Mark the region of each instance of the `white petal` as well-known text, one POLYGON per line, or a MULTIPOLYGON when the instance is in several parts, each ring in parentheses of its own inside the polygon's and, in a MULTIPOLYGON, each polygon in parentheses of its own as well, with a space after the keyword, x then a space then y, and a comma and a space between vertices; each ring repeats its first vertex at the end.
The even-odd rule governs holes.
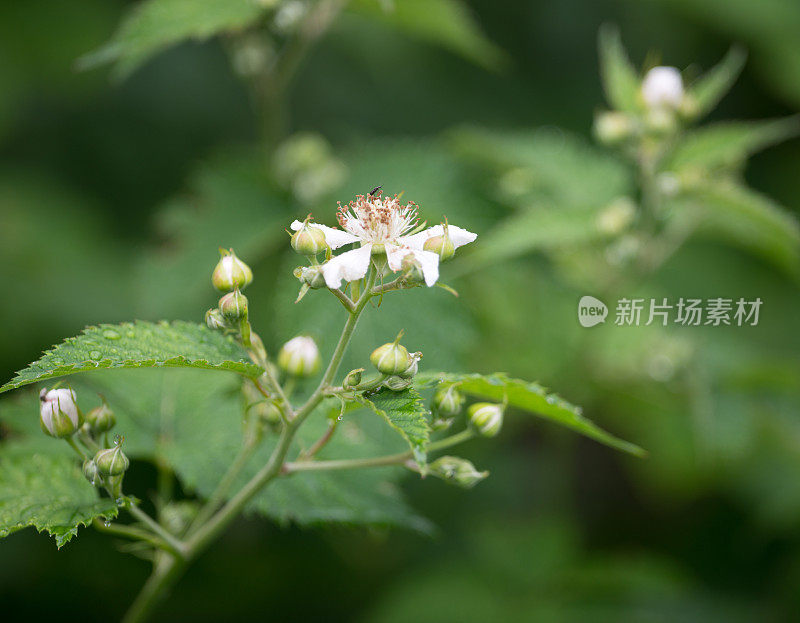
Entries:
POLYGON ((418 261, 421 267, 426 285, 430 287, 434 285, 438 279, 439 275, 439 258, 438 254, 432 252, 386 244, 387 262, 390 269, 394 271, 399 271, 402 267, 402 262, 405 257, 410 254, 418 261))
POLYGON ((342 279, 349 282, 357 280, 364 277, 370 265, 372 245, 368 244, 346 252, 334 257, 329 261, 322 265, 323 274, 327 286, 332 289, 338 288, 341 284, 342 279))
POLYGON ((415 251, 415 257, 421 264, 425 282, 428 287, 432 287, 438 279, 439 275, 439 256, 435 253, 423 250, 423 251, 415 251))
MULTIPOLYGON (((358 237, 348 232, 342 230, 336 229, 315 223, 311 223, 310 226, 320 229, 324 233, 327 244, 334 250, 344 245, 360 241, 358 237)), ((302 222, 295 220, 290 226, 293 231, 297 231, 303 226, 302 222)))
MULTIPOLYGON (((399 238, 398 242, 409 247, 422 250, 424 244, 429 238, 443 234, 443 225, 437 225, 416 234, 399 238)), ((452 225, 448 225, 448 234, 455 248, 458 248, 473 241, 477 238, 477 234, 468 231, 462 228, 452 225)))

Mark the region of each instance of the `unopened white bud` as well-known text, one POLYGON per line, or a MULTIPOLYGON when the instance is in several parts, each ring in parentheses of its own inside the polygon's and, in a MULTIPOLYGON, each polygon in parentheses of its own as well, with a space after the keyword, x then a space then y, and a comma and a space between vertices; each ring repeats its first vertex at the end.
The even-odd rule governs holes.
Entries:
POLYGON ((311 337, 303 336, 297 336, 283 345, 278 355, 278 364, 280 368, 292 376, 303 377, 307 377, 312 375, 318 370, 320 363, 320 356, 318 348, 315 342, 311 337))
POLYGON ((465 399, 455 384, 450 384, 438 388, 434 395, 434 401, 433 399, 434 408, 438 415, 449 418, 459 414, 462 410, 465 399))
POLYGON ((632 136, 634 128, 634 123, 630 116, 624 113, 613 111, 605 111, 598 114, 595 119, 594 130, 595 135, 600 142, 607 145, 617 145, 623 142, 632 136))
POLYGON ((449 235, 447 221, 443 225, 443 231, 442 235, 432 236, 425 241, 423 245, 423 250, 432 252, 438 254, 441 261, 446 261, 452 258, 455 252, 455 247, 449 235))
POLYGON ((220 299, 219 304, 219 309, 223 317, 230 322, 234 322, 248 318, 248 299, 238 289, 227 294, 220 299))
POLYGON ((627 229, 634 219, 636 214, 636 207, 630 198, 624 197, 619 197, 601 210, 597 217, 597 227, 600 232, 610 235, 616 235, 627 229))
POLYGON ((646 105, 650 108, 666 108, 677 109, 681 104, 684 94, 684 89, 681 74, 676 67, 660 66, 650 69, 643 80, 641 89, 642 97, 646 105))
POLYGON ((98 451, 94 458, 94 461, 100 474, 104 476, 120 476, 129 468, 130 462, 121 449, 122 441, 118 440, 114 447, 98 451))
POLYGON ((482 472, 478 471, 470 461, 458 457, 448 456, 444 456, 432 462, 429 466, 429 473, 457 485, 467 488, 471 488, 479 482, 487 477, 489 473, 486 471, 482 472))
POLYGON ((216 289, 222 292, 228 292, 238 289, 242 290, 253 281, 253 275, 251 269, 234 254, 233 249, 228 250, 220 249, 222 256, 214 270, 212 276, 212 283, 216 289))
POLYGON ((49 435, 59 438, 65 438, 74 434, 81 425, 81 414, 76 402, 75 392, 66 388, 49 390, 43 389, 40 394, 40 422, 43 430, 49 435))
POLYGON ((412 360, 410 355, 405 347, 398 343, 400 335, 395 342, 385 344, 377 348, 371 353, 370 358, 371 363, 383 374, 390 375, 398 375, 403 373, 412 365, 412 360))
POLYGON ((313 265, 311 266, 299 267, 295 273, 299 280, 313 289, 327 288, 324 276, 322 265, 313 265))
POLYGON ((205 320, 206 324, 210 329, 219 330, 226 328, 227 324, 224 317, 219 309, 209 309, 205 315, 205 320))
POLYGON ((475 403, 468 408, 468 414, 470 423, 480 435, 487 437, 495 437, 499 432, 503 422, 503 406, 498 404, 490 403, 475 403))
POLYGON ((309 256, 314 256, 324 251, 328 248, 324 232, 320 229, 310 224, 306 221, 299 230, 294 233, 291 238, 291 246, 298 254, 309 256))

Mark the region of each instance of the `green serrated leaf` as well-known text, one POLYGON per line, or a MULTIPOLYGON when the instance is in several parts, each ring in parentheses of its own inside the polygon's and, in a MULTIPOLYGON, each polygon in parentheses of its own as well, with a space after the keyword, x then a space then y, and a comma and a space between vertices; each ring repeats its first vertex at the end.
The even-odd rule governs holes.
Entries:
POLYGON ((745 50, 735 45, 719 63, 696 81, 687 90, 689 95, 693 96, 697 104, 699 114, 703 115, 711 111, 731 88, 742 70, 747 57, 745 50))
POLYGON ((418 386, 434 385, 440 382, 457 383, 460 391, 481 398, 501 402, 506 399, 509 405, 535 414, 564 426, 604 444, 640 457, 647 454, 642 448, 618 438, 603 430, 583 416, 581 408, 571 404, 556 394, 550 393, 539 384, 511 378, 499 373, 490 375, 445 373, 424 373, 418 375, 415 380, 418 386))
POLYGON ((116 518, 118 510, 112 499, 98 497, 97 491, 84 477, 74 457, 44 454, 36 452, 26 444, 4 444, 0 460, 0 538, 27 527, 32 526, 53 536, 59 549, 76 535, 79 527, 88 525, 95 518, 116 518))
POLYGON ((711 170, 722 169, 733 169, 743 164, 747 157, 765 148, 797 135, 800 131, 800 121, 796 116, 791 118, 753 122, 732 122, 715 124, 687 133, 666 160, 664 166, 669 170, 677 172, 695 169, 711 170))
POLYGON ((355 0, 350 3, 348 10, 378 22, 384 23, 419 38, 441 46, 450 50, 477 64, 490 69, 501 67, 507 60, 504 52, 486 38, 471 15, 467 6, 459 0, 403 0, 396 2, 387 2, 380 0, 355 0))
POLYGON ((241 30, 257 20, 273 2, 266 0, 179 0, 146 0, 137 4, 126 16, 110 41, 99 49, 79 59, 79 67, 86 68, 114 62, 114 74, 119 78, 124 78, 153 56, 171 46, 187 39, 204 40, 221 33, 241 30))
POLYGON ((411 388, 398 392, 383 388, 377 392, 358 399, 379 415, 406 440, 414 453, 416 461, 423 464, 425 460, 424 449, 430 438, 430 428, 428 420, 429 412, 417 391, 411 388))
POLYGON ((767 197, 733 182, 721 182, 707 181, 695 184, 686 190, 684 196, 674 203, 673 213, 694 220, 699 232, 708 237, 721 238, 772 260, 792 274, 800 273, 800 226, 793 215, 767 197))
MULTIPOLYGON (((239 379, 233 375, 212 374, 204 370, 183 369, 179 370, 128 370, 102 371, 74 376, 71 385, 84 412, 99 403, 98 393, 104 395, 118 418, 114 431, 125 435, 125 450, 130 457, 141 460, 157 460, 171 466, 184 489, 205 498, 212 493, 241 446, 243 405, 239 379)), ((431 524, 410 508, 396 482, 406 473, 398 467, 376 470, 357 470, 325 473, 305 472, 278 479, 254 499, 248 509, 280 523, 309 525, 327 522, 404 527, 426 533, 431 531, 431 524)), ((369 410, 359 407, 358 411, 347 411, 333 439, 319 454, 320 458, 365 458, 400 452, 407 447, 404 441, 369 410)), ((10 432, 15 446, 18 440, 37 453, 74 460, 68 446, 41 434, 38 422, 38 401, 34 392, 20 392, 0 400, 0 420, 10 432)), ((301 428, 288 457, 293 460, 328 431, 330 410, 341 408, 337 400, 324 402, 301 428)), ((252 457, 233 490, 240 487, 264 465, 274 447, 276 437, 268 435, 262 446, 252 457)), ((5 456, 11 444, 0 445, 5 456)))
POLYGON ((619 31, 615 26, 605 25, 599 31, 599 52, 601 75, 605 93, 611 107, 619 111, 636 112, 639 107, 638 99, 640 80, 624 49, 619 31))
POLYGON ((88 328, 79 336, 65 340, 15 376, 11 381, 0 387, 0 393, 39 381, 96 369, 170 367, 227 370, 251 377, 258 377, 264 370, 251 362, 245 350, 232 339, 201 325, 182 321, 153 323, 137 321, 118 325, 103 325, 88 328))

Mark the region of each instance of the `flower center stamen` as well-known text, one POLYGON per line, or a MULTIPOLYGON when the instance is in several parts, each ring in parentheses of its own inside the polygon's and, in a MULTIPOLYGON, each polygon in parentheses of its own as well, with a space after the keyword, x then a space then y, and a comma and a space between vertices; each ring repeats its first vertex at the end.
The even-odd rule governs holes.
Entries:
POLYGON ((378 191, 376 195, 367 197, 363 195, 357 195, 355 200, 350 202, 346 205, 339 204, 337 219, 342 228, 366 242, 377 243, 395 242, 397 239, 415 228, 418 222, 417 205, 412 202, 402 204, 397 195, 390 197, 382 197, 382 191, 378 191))

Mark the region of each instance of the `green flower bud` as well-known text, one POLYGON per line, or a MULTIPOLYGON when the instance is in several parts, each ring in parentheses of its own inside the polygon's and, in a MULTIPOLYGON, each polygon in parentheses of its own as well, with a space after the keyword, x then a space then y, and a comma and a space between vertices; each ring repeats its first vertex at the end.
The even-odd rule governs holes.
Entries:
POLYGON ((227 326, 225 319, 219 309, 209 309, 205 315, 205 322, 208 327, 213 330, 218 330, 225 329, 227 326))
POLYGON ((429 464, 428 469, 428 473, 462 487, 469 489, 488 476, 489 471, 479 472, 470 461, 458 457, 448 456, 443 456, 429 464))
POLYGON ((121 450, 122 440, 120 440, 115 443, 114 447, 98 451, 94 458, 99 473, 103 476, 113 477, 122 475, 129 468, 130 462, 126 455, 121 450))
POLYGON ((413 380, 410 378, 405 378, 401 376, 393 375, 385 379, 382 385, 393 391, 401 391, 407 388, 412 384, 413 380))
POLYGON ((482 402, 473 404, 468 409, 468 415, 470 423, 480 435, 487 437, 493 437, 498 434, 502 425, 504 409, 502 405, 482 402))
POLYGON ((360 384, 362 380, 362 374, 364 370, 363 368, 352 370, 347 374, 342 383, 343 389, 350 389, 360 384))
POLYGON ((465 399, 463 395, 457 390, 457 386, 453 384, 441 386, 435 391, 433 402, 436 413, 446 418, 453 417, 459 414, 462 410, 465 399))
POLYGON ((301 228, 292 235, 291 240, 291 246, 298 254, 309 256, 314 256, 324 251, 328 248, 324 232, 320 229, 311 225, 306 220, 301 228))
POLYGON ((415 259, 412 253, 410 253, 405 256, 401 262, 402 278, 406 283, 422 283, 424 280, 424 276, 422 267, 419 261, 415 259))
POLYGON ((441 261, 445 261, 451 259, 454 255, 455 251, 455 247, 449 236, 447 224, 446 221, 443 225, 443 234, 438 236, 433 236, 427 239, 423 246, 423 250, 433 252, 439 255, 441 261))
POLYGON ((599 142, 611 146, 619 145, 632 136, 634 129, 634 124, 632 119, 627 114, 614 111, 605 111, 598 114, 595 119, 594 128, 594 132, 599 142))
POLYGON ((86 479, 94 486, 95 486, 101 481, 101 477, 99 473, 98 467, 96 463, 93 459, 88 459, 84 461, 82 468, 83 472, 86 479))
POLYGON ((394 342, 385 344, 377 348, 371 353, 370 358, 371 363, 382 373, 388 375, 398 375, 406 371, 412 363, 412 359, 406 348, 398 343, 402 333, 401 333, 394 342))
POLYGON ((246 319, 248 315, 248 300, 238 289, 227 294, 220 299, 219 304, 219 309, 224 319, 230 322, 238 322, 239 320, 246 319))
POLYGON ((82 423, 82 415, 77 405, 75 392, 70 389, 61 388, 50 390, 43 389, 40 394, 40 423, 43 431, 48 435, 58 438, 66 438, 71 436, 78 430, 82 423))
POLYGON ((300 377, 306 377, 311 376, 317 372, 320 364, 320 355, 317 345, 311 337, 301 336, 297 336, 283 345, 278 355, 278 366, 287 373, 293 376, 300 377))
POLYGON ((95 434, 103 433, 112 429, 116 423, 116 419, 114 413, 104 401, 103 404, 89 411, 86 415, 86 421, 91 432, 95 434))
POLYGON ((313 289, 318 289, 326 287, 326 284, 321 264, 312 266, 300 267, 296 269, 295 274, 301 282, 313 289))
POLYGON ((212 276, 212 283, 217 290, 223 292, 229 292, 238 289, 243 289, 253 281, 253 275, 251 269, 235 255, 232 248, 229 252, 221 249, 221 258, 214 270, 212 276))

